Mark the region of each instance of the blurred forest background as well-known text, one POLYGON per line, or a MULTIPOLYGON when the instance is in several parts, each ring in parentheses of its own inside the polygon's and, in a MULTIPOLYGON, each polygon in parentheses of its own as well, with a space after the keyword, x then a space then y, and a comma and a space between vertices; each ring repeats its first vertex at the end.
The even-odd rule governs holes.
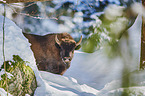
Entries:
MULTIPOLYGON (((88 53, 93 53, 97 51, 97 50, 104 49, 104 53, 110 58, 112 59, 117 57, 121 58, 124 65, 123 66, 122 74, 125 75, 125 78, 122 78, 122 87, 126 87, 130 86, 131 76, 130 72, 135 71, 139 69, 139 64, 131 65, 133 63, 139 63, 138 61, 139 55, 135 62, 132 60, 136 57, 134 57, 134 53, 137 56, 140 53, 136 53, 134 52, 139 52, 130 47, 129 40, 129 35, 128 30, 134 23, 138 15, 138 14, 143 15, 141 11, 142 6, 141 1, 142 0, 48 0, 50 1, 46 1, 40 2, 41 1, 34 2, 22 3, 18 3, 6 4, 5 8, 4 10, 4 4, 0 4, 0 15, 4 15, 16 23, 22 30, 24 32, 40 35, 43 35, 56 32, 58 33, 65 32, 70 33, 73 38, 77 41, 78 41, 82 34, 83 40, 81 46, 81 51, 88 53), (135 65, 136 69, 131 70, 135 65), (5 9, 6 9, 6 14, 4 14, 5 9), (130 74, 125 74, 128 73, 130 74)), ((103 60, 103 58, 100 59, 103 60)))
MULTIPOLYGON (((91 53, 97 50, 98 50, 106 44, 112 45, 112 44, 117 46, 116 42, 121 38, 123 34, 127 34, 126 30, 133 24, 137 16, 136 10, 132 9, 131 7, 134 3, 141 2, 141 0, 60 0, 51 0, 53 1, 48 0, 50 1, 40 2, 35 2, 8 4, 7 8, 6 17, 10 18, 12 20, 22 29, 23 29, 23 32, 27 32, 35 34, 42 35, 52 32, 52 33, 57 32, 67 32, 71 34, 76 41, 79 40, 80 36, 83 35, 82 51, 86 52, 91 53)), ((2 10, 1 10, 0 14, 4 13, 2 5, 0 5, 2 10)))

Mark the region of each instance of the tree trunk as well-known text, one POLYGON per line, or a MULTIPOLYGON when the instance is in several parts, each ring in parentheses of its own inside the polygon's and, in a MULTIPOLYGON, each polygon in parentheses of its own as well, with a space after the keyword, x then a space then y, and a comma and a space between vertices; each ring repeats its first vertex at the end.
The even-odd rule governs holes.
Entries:
MULTIPOLYGON (((141 32, 142 30, 141 37, 141 51, 140 64, 140 69, 145 69, 145 17, 142 17, 142 28, 141 32)), ((145 0, 142 0, 142 4, 145 9, 145 0)))

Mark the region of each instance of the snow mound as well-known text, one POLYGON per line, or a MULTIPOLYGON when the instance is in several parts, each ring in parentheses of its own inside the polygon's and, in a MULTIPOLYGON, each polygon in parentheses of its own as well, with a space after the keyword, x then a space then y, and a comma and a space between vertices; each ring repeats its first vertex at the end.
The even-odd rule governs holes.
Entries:
MULTIPOLYGON (((34 94, 34 96, 81 96, 95 96, 98 91, 97 90, 86 85, 85 84, 81 85, 77 82, 77 80, 71 77, 67 77, 58 75, 52 74, 48 72, 39 72, 37 68, 33 54, 33 53, 30 48, 30 44, 29 44, 27 39, 23 36, 22 31, 19 27, 17 27, 15 23, 10 20, 6 18, 5 29, 5 52, 6 60, 12 60, 12 55, 19 55, 24 61, 28 61, 29 66, 32 68, 36 76, 38 86, 34 94)), ((3 57, 2 51, 3 39, 3 32, 2 27, 3 23, 1 22, 0 23, 0 44, 0 56, 3 57)), ((2 89, 0 87, 0 93, 2 96, 6 96, 6 92, 2 89)), ((0 58, 0 67, 3 63, 3 58, 0 58)), ((0 21, 4 21, 3 20, 4 16, 0 16, 0 21)))
MULTIPOLYGON (((5 52, 6 60, 12 60, 12 55, 18 55, 25 61, 26 61, 30 62, 29 66, 33 69, 38 83, 38 87, 35 92, 34 96, 97 96, 119 96, 120 94, 124 94, 124 91, 128 93, 133 94, 132 96, 136 94, 139 96, 145 96, 145 83, 144 76, 145 78, 144 72, 141 74, 136 73, 131 76, 135 77, 137 77, 133 80, 134 79, 130 79, 137 82, 138 86, 126 88, 120 88, 121 82, 121 81, 116 80, 121 77, 122 67, 123 66, 121 66, 123 62, 118 58, 111 61, 103 54, 101 50, 91 54, 84 53, 79 51, 76 52, 70 67, 65 74, 65 76, 62 76, 43 71, 39 72, 36 65, 34 57, 27 39, 23 36, 22 31, 20 28, 15 25, 15 23, 10 20, 6 18, 5 29, 5 52), (97 90, 95 89, 100 89, 102 90, 97 90)), ((136 23, 137 25, 129 29, 129 34, 131 38, 129 39, 132 46, 130 48, 133 55, 133 64, 132 70, 135 66, 135 68, 133 71, 137 69, 137 65, 133 65, 138 63, 139 62, 140 42, 140 34, 138 28, 140 28, 141 23, 136 23)), ((2 26, 2 22, 0 22, 0 54, 1 58, 0 59, 0 67, 3 62, 2 45, 3 37, 2 26)), ((0 87, 0 93, 2 96, 6 96, 6 92, 2 89, 0 87)), ((1 15, 0 17, 0 21, 3 21, 3 17, 1 15)))
MULTIPOLYGON (((10 20, 11 19, 6 18, 5 23, 5 44, 4 42, 5 48, 5 58, 6 62, 8 60, 12 60, 13 57, 11 56, 15 55, 19 55, 24 61, 28 61, 29 62, 28 65, 32 68, 35 73, 35 74, 39 75, 39 74, 35 61, 33 54, 30 48, 30 44, 29 44, 27 39, 26 39, 22 33, 22 31, 15 23, 10 20)), ((2 48, 3 42, 3 29, 2 31, 3 23, 3 18, 4 20, 3 16, 0 16, 0 29, 1 27, 0 32, 0 58, 1 56, 0 61, 0 68, 1 66, 2 65, 4 60, 3 59, 3 52, 2 48)), ((40 77, 41 76, 38 76, 36 77, 38 84, 42 81, 40 77)))
POLYGON ((120 88, 113 90, 112 90, 108 92, 106 90, 106 93, 101 91, 102 92, 97 93, 97 95, 95 96, 145 96, 145 86, 137 86, 135 87, 124 88, 120 88))
POLYGON ((77 83, 77 80, 71 77, 67 77, 53 74, 48 72, 40 71, 42 72, 40 72, 43 79, 45 83, 45 86, 41 86, 40 88, 38 87, 35 92, 36 96, 41 96, 39 95, 48 96, 95 96, 98 91, 97 90, 86 85, 85 84, 81 85, 77 83), (47 93, 44 93, 44 89, 45 91, 47 93))
MULTIPOLYGON (((10 20, 6 18, 5 29, 5 54, 6 60, 12 60, 12 55, 18 55, 26 61, 30 62, 30 65, 28 65, 32 67, 30 68, 35 67, 36 67, 35 64, 35 59, 34 59, 32 51, 30 49, 30 44, 29 44, 27 39, 23 36, 22 31, 19 27, 17 27, 15 23, 10 20)), ((1 27, 0 32, 0 56, 3 57, 2 51, 3 39, 3 32, 2 28, 3 22, 3 18, 4 17, 0 16, 0 29, 1 27)), ((4 63, 3 62, 3 58, 0 58, 0 64, 4 63)))

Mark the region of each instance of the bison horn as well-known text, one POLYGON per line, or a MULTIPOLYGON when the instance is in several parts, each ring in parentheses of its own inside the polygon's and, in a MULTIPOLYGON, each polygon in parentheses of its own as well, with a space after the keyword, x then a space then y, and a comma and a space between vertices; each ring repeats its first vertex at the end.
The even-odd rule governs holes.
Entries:
POLYGON ((56 42, 59 46, 61 43, 58 38, 56 34, 55 39, 56 42))
POLYGON ((79 41, 79 42, 76 43, 76 46, 80 45, 80 44, 82 40, 82 35, 79 41))

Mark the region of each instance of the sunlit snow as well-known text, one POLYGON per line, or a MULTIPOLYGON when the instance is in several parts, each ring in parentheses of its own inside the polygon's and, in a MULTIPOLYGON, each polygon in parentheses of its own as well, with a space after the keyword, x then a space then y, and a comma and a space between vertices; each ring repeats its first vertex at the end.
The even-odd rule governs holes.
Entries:
MULTIPOLYGON (((97 96, 101 96, 109 94, 114 94, 118 92, 118 93, 125 89, 120 89, 120 80, 122 73, 123 65, 121 64, 125 63, 118 57, 114 59, 109 59, 104 52, 104 50, 102 49, 93 53, 86 53, 79 51, 75 51, 75 54, 70 67, 64 75, 65 76, 56 75, 48 72, 38 71, 33 54, 30 48, 30 44, 29 44, 27 39, 23 36, 22 31, 22 30, 15 25, 12 21, 6 18, 5 29, 5 52, 6 60, 12 60, 12 55, 19 55, 25 61, 29 61, 28 65, 34 70, 38 84, 38 87, 35 92, 35 96, 97 96)), ((140 41, 141 19, 139 16, 135 23, 129 30, 129 43, 131 51, 133 55, 133 58, 131 59, 132 63, 131 67, 133 71, 138 69, 137 64, 139 63, 140 41)), ((140 82, 141 86, 133 87, 129 89, 135 91, 138 95, 141 91, 143 95, 145 95, 144 90, 144 79, 141 78, 139 84, 140 82), (134 90, 137 89, 136 91, 134 90)), ((3 57, 2 52, 2 22, 0 22, 0 52, 0 56, 3 57)), ((6 94, 4 90, 0 88, 0 93, 3 96, 7 95, 6 94)), ((122 43, 121 49, 125 49, 126 47, 125 43, 122 43)), ((125 56, 124 58, 128 59, 128 54, 123 51, 125 56)), ((0 66, 3 62, 3 58, 0 58, 0 66)), ((3 21, 3 17, 1 15, 0 17, 0 21, 3 21)), ((123 42, 123 39, 121 39, 121 42, 123 42)), ((112 95, 110 96, 114 96, 116 95, 112 95)))

